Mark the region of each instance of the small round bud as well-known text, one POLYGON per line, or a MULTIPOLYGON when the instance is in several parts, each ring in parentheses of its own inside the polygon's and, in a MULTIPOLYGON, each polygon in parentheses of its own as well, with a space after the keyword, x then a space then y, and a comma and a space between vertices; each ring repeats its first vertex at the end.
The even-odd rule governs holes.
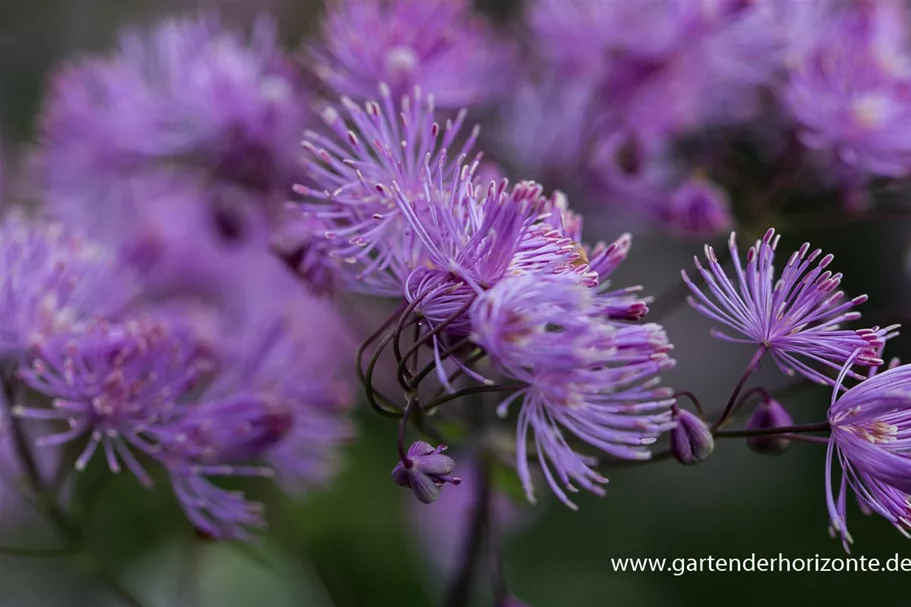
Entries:
POLYGON ((714 440, 710 428, 699 417, 685 410, 681 410, 676 405, 672 408, 677 425, 671 432, 670 438, 672 455, 682 464, 689 465, 700 463, 711 454, 714 448, 714 440))
MULTIPOLYGON (((793 420, 787 411, 776 399, 765 400, 757 407, 747 423, 746 428, 750 430, 763 430, 793 425, 793 420)), ((747 437, 746 442, 747 446, 756 453, 771 455, 778 455, 787 450, 791 443, 789 439, 782 435, 763 435, 747 437)))

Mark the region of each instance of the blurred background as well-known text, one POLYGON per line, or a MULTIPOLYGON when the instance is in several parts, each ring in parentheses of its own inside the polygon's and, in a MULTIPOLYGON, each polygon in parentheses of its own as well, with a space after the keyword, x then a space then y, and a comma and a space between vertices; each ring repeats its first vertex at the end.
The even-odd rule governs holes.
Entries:
MULTIPOLYGON (((810 600, 829 605, 872 600, 882 604, 902 604, 908 593, 906 576, 896 573, 688 573, 677 578, 669 573, 612 571, 611 557, 778 557, 844 556, 840 542, 830 539, 824 497, 824 446, 797 443, 780 458, 752 454, 739 440, 726 440, 702 466, 683 467, 673 461, 605 470, 610 479, 606 498, 578 495, 579 512, 571 512, 545 494, 538 505, 504 504, 512 522, 505 540, 505 572, 512 592, 533 607, 740 605, 798 604, 810 600)), ((452 487, 438 503, 425 507, 388 480, 395 460, 395 424, 358 408, 359 439, 346 451, 344 470, 330 487, 299 502, 264 488, 270 526, 261 540, 247 546, 203 541, 196 536, 168 492, 145 492, 129 477, 111 479, 95 503, 86 538, 97 554, 149 606, 234 607, 251 605, 323 607, 420 607, 438 604, 452 560, 452 536, 470 506, 451 499, 452 487)), ((3 184, 8 194, 15 187, 21 159, 31 143, 48 70, 71 57, 110 48, 120 27, 151 23, 163 16, 214 8, 242 27, 261 11, 276 14, 286 47, 299 51, 301 38, 313 31, 321 6, 310 0, 233 0, 190 3, 176 0, 36 0, 29 2, 4 1, 0 10, 0 143, 4 151, 3 184)), ((869 221, 824 230, 812 224, 792 228, 780 246, 786 251, 806 238, 835 255, 849 293, 869 292, 868 323, 900 322, 908 315, 909 283, 905 260, 908 230, 903 221, 869 221)), ((726 345, 709 338, 707 321, 684 305, 663 318, 676 349, 677 368, 667 375, 667 384, 696 391, 712 409, 720 406, 753 350, 726 345)), ((0 606, 119 605, 77 559, 24 559, 0 554, 0 606)), ((616 280, 619 285, 643 283, 650 294, 673 292, 680 272, 701 249, 701 239, 672 240, 638 229, 634 248, 616 280)), ((881 519, 849 511, 855 555, 887 559, 896 553, 911 557, 908 541, 881 519)), ((811 388, 786 401, 797 422, 822 420, 830 394, 825 388, 811 388)), ((16 545, 47 545, 49 535, 40 522, 16 515, 13 526, 0 524, 5 542, 16 545)), ((592 212, 585 225, 588 239, 611 239, 627 229, 609 212, 592 212)), ((497 20, 514 18, 520 2, 481 2, 497 20)), ((905 188, 892 188, 883 194, 894 207, 906 204, 905 188)), ((909 354, 911 340, 901 337, 891 346, 893 355, 909 354)), ((780 381, 772 369, 766 369, 770 384, 780 381)))

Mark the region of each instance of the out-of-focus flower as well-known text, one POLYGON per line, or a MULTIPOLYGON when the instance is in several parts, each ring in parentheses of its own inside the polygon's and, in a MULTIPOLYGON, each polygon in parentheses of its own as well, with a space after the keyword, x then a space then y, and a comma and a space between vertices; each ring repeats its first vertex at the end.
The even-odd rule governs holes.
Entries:
POLYGON ((705 422, 691 412, 679 409, 674 405, 674 419, 676 426, 671 430, 670 437, 671 451, 677 461, 685 465, 697 464, 705 460, 714 451, 714 441, 711 431, 705 422))
POLYGON ((324 23, 321 40, 311 48, 317 76, 336 93, 360 100, 370 98, 381 81, 387 83, 395 99, 411 92, 416 85, 436 97, 442 108, 457 108, 487 103, 507 88, 512 70, 513 51, 472 9, 471 2, 467 0, 375 1, 339 0, 330 4, 324 23))
POLYGON ((911 65, 911 49, 907 24, 910 16, 904 3, 898 0, 862 1, 828 4, 829 13, 811 24, 805 24, 803 32, 799 33, 790 57, 790 75, 783 92, 785 105, 802 129, 802 140, 808 147, 832 152, 840 162, 855 170, 875 175, 904 176, 911 168, 911 65))
POLYGON ((165 323, 154 319, 140 319, 117 324, 96 323, 75 334, 56 336, 35 345, 34 359, 18 371, 19 377, 32 388, 53 399, 51 409, 16 406, 13 411, 18 417, 64 421, 70 426, 67 430, 37 438, 36 445, 59 445, 88 436, 86 444, 74 465, 79 470, 83 470, 98 448, 102 446, 109 468, 115 472, 120 471, 122 462, 143 484, 150 485, 152 481, 131 449, 151 454, 159 448, 143 436, 156 426, 167 424, 183 412, 176 402, 186 396, 215 364, 191 338, 165 323))
POLYGON ((846 376, 850 367, 846 365, 839 377, 828 414, 828 420, 831 426, 826 468, 827 504, 833 532, 840 536, 846 549, 853 540, 848 532, 846 520, 846 501, 848 488, 853 489, 863 510, 878 514, 890 522, 907 538, 911 529, 911 464, 907 446, 911 433, 911 365, 903 365, 875 375, 851 388, 839 396, 841 380, 846 376), (841 468, 841 486, 836 495, 832 482, 833 461, 836 457, 841 468))
POLYGON ((192 19, 166 20, 149 31, 130 31, 122 34, 117 52, 108 58, 83 60, 61 70, 51 79, 51 89, 41 122, 42 150, 42 178, 53 206, 74 205, 73 198, 104 215, 109 186, 125 174, 162 165, 199 171, 213 181, 227 182, 255 190, 259 195, 250 203, 263 204, 288 187, 296 163, 298 137, 304 122, 306 107, 292 66, 277 47, 274 24, 264 19, 257 20, 249 40, 224 28, 214 16, 192 19))
POLYGON ((69 330, 83 322, 111 316, 121 312, 135 293, 134 277, 117 262, 104 248, 57 223, 40 220, 30 221, 14 210, 0 225, 0 336, 0 356, 14 358, 24 353, 31 345, 56 332, 69 330))
MULTIPOLYGON (((776 400, 764 399, 756 408, 746 424, 746 428, 750 430, 767 430, 789 426, 793 424, 793 419, 781 403, 776 400)), ((763 454, 776 455, 780 454, 787 450, 791 443, 791 440, 781 435, 760 435, 747 437, 745 442, 749 448, 755 452, 763 454)))
POLYGON ((314 294, 319 296, 330 295, 336 291, 338 278, 338 262, 331 254, 333 250, 331 241, 325 237, 326 227, 317 217, 302 216, 298 211, 289 209, 286 213, 286 218, 271 236, 271 246, 273 251, 287 266, 293 273, 301 278, 304 285, 314 294))
POLYGON ((416 90, 402 98, 400 111, 395 109, 389 87, 380 85, 380 102, 372 101, 361 107, 345 97, 342 102, 353 129, 335 108, 330 107, 323 114, 323 120, 335 136, 330 138, 309 130, 305 135, 304 148, 309 158, 305 168, 311 183, 295 185, 295 191, 307 199, 301 207, 306 219, 310 215, 319 222, 317 236, 328 239, 332 256, 339 260, 346 288, 375 295, 397 297, 402 295, 405 278, 417 264, 414 235, 408 230, 393 192, 393 185, 405 193, 410 204, 420 213, 428 204, 431 191, 426 189, 425 176, 428 164, 447 174, 459 170, 465 155, 469 154, 479 133, 476 126, 453 154, 466 113, 462 111, 454 121, 447 120, 442 131, 435 119, 435 98, 416 90))
POLYGON ((625 218, 651 226, 657 223, 661 224, 662 212, 675 188, 685 176, 674 156, 670 145, 665 141, 645 140, 628 127, 601 134, 595 141, 587 162, 588 187, 614 211, 622 214, 625 218))
POLYGON ((581 78, 569 79, 553 74, 539 82, 530 81, 517 88, 501 112, 493 141, 516 170, 550 187, 569 187, 578 181, 586 166, 585 158, 595 131, 595 117, 591 111, 598 92, 597 83, 581 78))
POLYGON ((708 238, 729 230, 733 227, 733 218, 730 213, 729 202, 726 192, 703 176, 695 175, 684 183, 670 195, 663 207, 658 209, 659 217, 671 231, 687 236, 708 238))
POLYGON ((455 467, 455 460, 441 453, 447 449, 443 444, 435 448, 423 441, 415 441, 408 450, 405 460, 397 463, 392 472, 393 481, 400 486, 411 489, 419 501, 426 504, 432 503, 439 497, 441 488, 445 483, 460 484, 461 479, 450 475, 455 467))
POLYGON ((531 437, 548 485, 562 502, 575 509, 564 490, 575 491, 577 485, 601 496, 606 480, 592 468, 597 460, 579 453, 563 437, 563 428, 600 451, 621 459, 649 459, 648 447, 663 432, 674 427, 669 407, 674 403, 669 389, 656 387, 656 374, 674 364, 667 354, 671 347, 664 332, 659 325, 633 325, 611 320, 611 294, 599 295, 568 275, 558 276, 531 273, 504 279, 478 297, 471 309, 472 339, 489 353, 493 362, 506 375, 527 383, 499 405, 498 411, 504 416, 512 401, 521 400, 517 431, 517 470, 529 501, 534 501, 533 485, 527 459, 528 442, 531 437))
POLYGON ((838 329, 842 323, 857 320, 861 314, 851 309, 867 300, 865 294, 846 301, 843 292, 837 290, 843 276, 826 269, 834 258, 831 254, 823 256, 820 249, 811 252, 807 242, 791 255, 780 276, 776 281, 773 260, 779 237, 772 228, 748 250, 746 268, 741 264, 734 232, 729 241, 729 248, 734 264, 737 285, 725 274, 712 247, 706 246, 707 269, 694 257, 697 268, 706 283, 704 289, 697 286, 683 270, 682 277, 693 294, 689 303, 700 313, 733 329, 744 337, 732 337, 713 329, 713 335, 726 341, 757 344, 768 351, 784 373, 792 375, 796 372, 818 383, 832 384, 834 379, 822 372, 827 368, 838 370, 850 359, 861 365, 882 365, 877 352, 884 340, 885 331, 870 329, 854 330, 838 329), (860 355, 852 356, 859 349, 860 355))
POLYGON ((776 15, 771 2, 692 2, 688 0, 648 0, 634 4, 617 2, 591 2, 587 0, 536 0, 529 13, 531 28, 535 35, 535 47, 545 60, 562 72, 578 73, 601 82, 606 92, 601 111, 646 139, 663 139, 709 122, 739 120, 750 115, 758 88, 771 80, 780 64, 784 41, 778 34, 776 15))

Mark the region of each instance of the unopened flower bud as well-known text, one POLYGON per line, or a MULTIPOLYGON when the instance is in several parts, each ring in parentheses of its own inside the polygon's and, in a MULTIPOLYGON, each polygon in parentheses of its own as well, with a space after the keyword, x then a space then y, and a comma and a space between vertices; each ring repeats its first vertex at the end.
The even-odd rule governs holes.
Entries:
POLYGON ((703 176, 697 174, 685 182, 674 192, 661 210, 662 218, 670 229, 687 236, 698 237, 711 237, 719 233, 729 231, 733 224, 726 192, 703 176))
POLYGON ((690 465, 699 463, 709 456, 714 448, 714 440, 710 429, 699 417, 685 410, 678 409, 675 404, 673 408, 674 416, 677 425, 671 432, 670 440, 672 453, 679 462, 685 465, 690 465))
POLYGON ((454 460, 441 452, 446 450, 445 444, 435 448, 423 441, 417 441, 412 444, 407 453, 405 460, 398 463, 392 471, 392 478, 396 484, 411 489, 420 502, 430 504, 439 497, 441 487, 447 482, 456 485, 461 482, 459 478, 449 476, 455 466, 454 460))
MULTIPOLYGON (((746 425, 748 430, 763 430, 793 425, 793 420, 785 408, 777 400, 764 400, 755 410, 746 425)), ((746 442, 747 446, 756 453, 771 455, 778 455, 787 450, 792 442, 783 435, 762 435, 747 437, 746 442)))

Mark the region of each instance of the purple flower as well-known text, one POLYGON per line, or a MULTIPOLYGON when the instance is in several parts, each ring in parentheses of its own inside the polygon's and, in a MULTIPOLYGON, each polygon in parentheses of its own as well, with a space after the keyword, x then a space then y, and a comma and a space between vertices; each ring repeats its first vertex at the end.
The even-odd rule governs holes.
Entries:
POLYGON ((550 489, 569 507, 575 508, 563 489, 575 492, 577 485, 601 496, 605 479, 593 469, 596 459, 579 453, 564 439, 564 429, 598 450, 622 459, 649 459, 648 447, 663 432, 674 427, 670 411, 672 391, 656 387, 656 374, 674 364, 667 354, 671 347, 659 325, 632 325, 613 320, 614 294, 599 294, 567 275, 550 276, 531 273, 507 278, 479 296, 471 308, 472 339, 486 351, 503 374, 528 384, 501 402, 498 411, 503 416, 512 402, 521 399, 517 431, 517 470, 529 501, 534 501, 533 485, 527 459, 530 438, 550 489))
POLYGON ((479 15, 474 14, 469 0, 376 1, 343 0, 330 5, 322 29, 322 40, 310 48, 318 77, 336 93, 361 100, 371 97, 380 81, 388 84, 394 97, 410 93, 416 85, 435 96, 442 108, 456 108, 488 102, 508 85, 512 52, 511 47, 496 37, 479 15))
POLYGON ((30 387, 53 399, 51 409, 16 406, 14 414, 24 418, 65 421, 69 426, 68 430, 39 437, 36 445, 58 445, 89 437, 75 463, 77 470, 83 470, 98 448, 102 447, 109 469, 119 473, 122 462, 143 484, 150 485, 152 481, 131 449, 153 455, 159 447, 145 436, 154 427, 169 423, 182 412, 176 401, 189 393, 213 366, 213 362, 192 339, 164 323, 151 319, 141 319, 118 324, 95 323, 76 334, 61 336, 40 342, 35 347, 33 361, 19 369, 18 375, 30 387))
POLYGON ((411 273, 406 282, 405 296, 431 324, 449 320, 448 333, 467 334, 471 324, 467 310, 473 299, 506 277, 528 274, 543 275, 566 275, 588 286, 598 286, 600 267, 617 251, 600 244, 591 250, 580 243, 581 220, 569 211, 565 197, 559 191, 546 198, 540 185, 530 181, 520 182, 510 189, 507 182, 490 183, 485 191, 471 182, 471 172, 464 167, 447 188, 442 170, 433 173, 428 170, 426 188, 431 195, 429 207, 421 214, 400 188, 395 189, 400 209, 426 253, 425 265, 411 273))
POLYGON ((667 200, 664 206, 659 209, 659 216, 669 229, 682 235, 707 238, 731 229, 734 221, 730 211, 728 198, 726 192, 703 176, 695 175, 681 185, 667 200))
POLYGON ((28 221, 18 212, 12 212, 0 226, 0 329, 0 356, 16 358, 35 343, 52 334, 73 329, 80 323, 121 313, 135 292, 133 276, 121 267, 104 248, 55 222, 28 221))
POLYGON ((877 513, 885 518, 908 538, 911 527, 911 465, 907 445, 911 435, 911 383, 911 365, 903 365, 872 376, 839 395, 839 388, 850 367, 846 365, 839 377, 828 414, 828 420, 831 426, 826 469, 827 504, 833 532, 840 535, 846 550, 853 541, 847 529, 846 516, 846 501, 848 488, 852 489, 864 511, 877 513), (836 496, 832 482, 832 464, 836 456, 841 468, 841 485, 836 496))
POLYGON ((770 3, 705 2, 650 0, 633 4, 617 2, 591 2, 584 0, 536 0, 529 11, 531 31, 535 34, 535 48, 550 67, 600 83, 605 92, 600 114, 611 122, 631 128, 647 139, 664 139, 700 125, 705 121, 738 120, 750 116, 756 107, 756 93, 759 87, 769 82, 779 65, 784 41, 770 3))
POLYGON ((220 299, 242 266, 251 272, 254 266, 269 266, 273 261, 270 252, 270 221, 256 210, 249 191, 227 184, 205 183, 195 177, 170 171, 157 171, 130 176, 110 185, 108 215, 102 220, 94 221, 98 209, 93 210, 76 203, 55 209, 65 220, 83 227, 114 250, 139 276, 146 294, 157 299, 167 299, 175 296, 200 298, 208 301, 220 299))
POLYGON ((553 73, 541 81, 529 81, 518 87, 502 110, 498 121, 499 127, 492 142, 499 146, 512 166, 550 187, 568 187, 578 180, 582 172, 593 135, 594 117, 591 110, 598 95, 597 82, 583 78, 568 79, 553 73))
POLYGON ((333 248, 329 239, 325 238, 326 226, 316 217, 305 217, 295 210, 288 209, 286 213, 287 218, 276 230, 271 239, 272 250, 288 267, 292 272, 301 278, 304 285, 314 294, 320 296, 330 295, 336 291, 338 278, 338 270, 336 264, 332 263, 331 255, 333 248))
POLYGON ((698 464, 707 458, 714 451, 714 439, 711 431, 707 424, 691 412, 678 409, 675 404, 673 408, 676 425, 671 431, 670 436, 671 451, 679 463, 686 465, 698 464))
POLYGON ((117 52, 108 58, 83 60, 58 72, 51 81, 51 90, 41 123, 43 180, 54 203, 66 206, 73 198, 86 200, 85 204, 101 205, 111 182, 132 171, 163 165, 178 165, 210 175, 213 180, 233 183, 257 191, 259 201, 271 201, 271 194, 283 194, 296 165, 296 147, 306 110, 292 66, 278 49, 274 24, 263 19, 257 21, 249 39, 227 30, 213 16, 193 19, 167 20, 148 31, 129 31, 122 34, 117 52))
POLYGON ((861 365, 882 365, 876 350, 883 342, 882 333, 871 329, 853 330, 839 329, 840 324, 858 319, 861 314, 851 309, 867 300, 865 294, 845 302, 843 291, 836 291, 843 275, 826 270, 834 258, 831 254, 823 256, 820 249, 811 252, 807 242, 791 255, 780 277, 776 281, 773 260, 779 238, 771 228, 748 250, 746 268, 741 263, 734 232, 730 236, 729 247, 734 264, 737 287, 724 272, 712 247, 706 246, 707 270, 695 259, 696 265, 706 284, 701 290, 683 270, 682 275, 694 296, 689 303, 702 314, 731 328, 744 337, 732 337, 713 329, 713 336, 726 341, 758 344, 770 353, 781 370, 788 375, 799 373, 818 383, 833 384, 832 378, 822 372, 826 367, 838 370, 850 359, 861 365))
POLYGON ((886 1, 833 4, 835 12, 807 25, 794 50, 789 78, 783 92, 785 105, 802 129, 802 141, 809 147, 834 153, 840 162, 856 170, 877 175, 904 176, 911 167, 911 57, 909 53, 908 11, 903 1, 886 1))
POLYGON ((305 167, 311 185, 295 185, 295 191, 308 199, 302 206, 305 217, 314 217, 320 224, 318 235, 329 240, 332 256, 340 262, 346 288, 382 296, 401 296, 406 275, 417 265, 414 238, 408 231, 392 190, 393 183, 406 194, 410 205, 422 210, 429 203, 425 185, 425 162, 449 172, 456 169, 471 150, 478 135, 477 126, 461 145, 458 154, 450 155, 450 148, 455 144, 466 115, 464 111, 453 121, 447 121, 442 131, 435 119, 433 95, 424 97, 419 89, 401 99, 401 110, 395 109, 389 87, 380 85, 380 102, 370 101, 363 108, 344 97, 342 102, 353 130, 336 108, 329 107, 323 114, 323 120, 335 136, 329 137, 310 131, 305 133, 304 149, 309 159, 305 167))
POLYGON ((394 468, 392 474, 393 481, 400 486, 411 489, 419 501, 428 505, 439 497, 441 488, 446 482, 457 485, 462 481, 450 475, 455 466, 455 460, 441 453, 447 449, 443 444, 435 448, 423 441, 415 441, 408 450, 404 461, 400 461, 394 468))

